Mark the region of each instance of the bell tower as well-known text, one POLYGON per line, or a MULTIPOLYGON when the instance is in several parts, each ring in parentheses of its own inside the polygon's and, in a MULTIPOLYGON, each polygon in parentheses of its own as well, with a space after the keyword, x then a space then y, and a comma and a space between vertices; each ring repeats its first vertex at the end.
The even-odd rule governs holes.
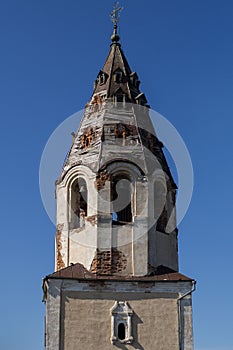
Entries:
POLYGON ((150 118, 150 108, 145 95, 140 89, 140 81, 137 73, 131 70, 120 44, 120 38, 117 31, 120 9, 116 3, 112 16, 114 27, 109 54, 94 83, 94 90, 90 99, 86 105, 81 123, 73 138, 73 142, 59 178, 56 183, 57 217, 56 248, 56 260, 55 273, 46 277, 43 285, 46 303, 46 349, 52 350, 92 349, 139 349, 184 350, 193 349, 191 294, 195 285, 194 281, 178 273, 178 258, 176 216, 175 206, 177 189, 163 152, 163 145, 157 136, 150 118), (101 325, 101 331, 95 332, 99 321, 101 325))
POLYGON ((90 100, 85 107, 84 115, 80 126, 74 138, 72 146, 56 186, 57 208, 56 270, 66 267, 73 263, 81 263, 86 268, 94 273, 128 275, 146 275, 153 272, 160 266, 178 271, 177 234, 175 219, 175 203, 176 187, 162 150, 163 145, 157 137, 149 116, 149 107, 144 93, 140 91, 140 82, 136 72, 132 72, 120 45, 116 25, 114 25, 114 32, 111 38, 112 42, 109 54, 103 67, 98 74, 94 84, 94 90, 90 100))

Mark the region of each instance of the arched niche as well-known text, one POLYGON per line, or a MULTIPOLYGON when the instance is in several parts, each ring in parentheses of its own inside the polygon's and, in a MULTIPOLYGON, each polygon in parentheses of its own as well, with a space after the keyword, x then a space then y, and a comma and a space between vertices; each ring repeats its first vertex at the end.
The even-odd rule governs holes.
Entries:
POLYGON ((135 214, 135 210, 136 192, 135 190, 137 181, 142 178, 142 171, 134 164, 130 162, 116 161, 111 162, 113 163, 109 163, 106 169, 110 176, 111 188, 111 201, 112 221, 113 225, 123 225, 132 222, 135 214))
POLYGON ((126 344, 130 344, 133 342, 132 325, 133 310, 130 308, 129 304, 125 301, 116 301, 114 305, 111 310, 111 341, 113 344, 118 343, 126 344))
POLYGON ((70 202, 69 200, 70 208, 70 225, 72 229, 74 229, 81 228, 85 226, 85 221, 88 214, 87 212, 88 208, 88 191, 86 182, 84 178, 82 177, 78 177, 78 178, 74 180, 71 184, 70 193, 70 202))
POLYGON ((133 184, 130 180, 129 176, 123 173, 119 173, 112 176, 111 179, 111 191, 112 213, 112 218, 113 224, 126 224, 132 222, 133 215, 132 211, 133 205, 133 184))

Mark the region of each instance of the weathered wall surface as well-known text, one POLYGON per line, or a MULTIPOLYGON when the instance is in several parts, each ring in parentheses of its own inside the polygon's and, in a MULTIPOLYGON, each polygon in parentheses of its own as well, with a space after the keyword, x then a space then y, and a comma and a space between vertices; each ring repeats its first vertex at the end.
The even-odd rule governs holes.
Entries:
POLYGON ((46 311, 45 334, 45 344, 47 350, 58 350, 59 346, 60 336, 59 338, 60 330, 60 299, 62 280, 54 280, 53 283, 48 283, 47 286, 46 311))
POLYGON ((190 292, 192 287, 192 281, 171 281, 166 280, 158 281, 126 281, 94 280, 58 279, 49 279, 46 283, 46 313, 47 317, 46 328, 47 350, 109 350, 113 349, 132 350, 193 350, 192 309, 192 298, 189 294, 178 303, 178 298, 190 292), (127 302, 133 312, 132 321, 132 332, 133 340, 132 344, 111 343, 112 335, 112 309, 116 301, 127 302))
POLYGON ((130 295, 125 293, 110 294, 100 293, 81 293, 67 292, 63 294, 62 313, 64 336, 62 342, 64 346, 64 350, 77 350, 81 349, 96 350, 105 350, 116 349, 117 345, 112 345, 110 341, 111 333, 111 318, 110 311, 114 304, 116 297, 121 300, 127 300, 131 308, 134 312, 132 323, 134 342, 130 345, 118 345, 121 349, 168 350, 173 350, 178 349, 178 324, 176 300, 175 296, 168 295, 160 298, 155 294, 149 294, 145 295, 138 293, 134 295, 130 295))

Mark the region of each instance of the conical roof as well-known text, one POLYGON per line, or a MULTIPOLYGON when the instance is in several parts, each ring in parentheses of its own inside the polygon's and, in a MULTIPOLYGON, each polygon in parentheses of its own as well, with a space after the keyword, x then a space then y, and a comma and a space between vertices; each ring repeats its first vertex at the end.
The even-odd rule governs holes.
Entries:
POLYGON ((65 163, 62 173, 61 180, 72 166, 81 164, 87 166, 96 174, 108 163, 115 160, 128 161, 137 164, 144 174, 147 174, 151 165, 151 160, 144 148, 155 156, 168 177, 171 181, 172 186, 175 186, 174 182, 162 150, 162 144, 158 139, 155 133, 149 114, 149 107, 145 95, 139 89, 140 82, 136 72, 132 72, 119 42, 119 36, 115 33, 112 37, 112 42, 109 53, 102 69, 98 74, 94 86, 94 90, 90 100, 86 105, 84 115, 80 126, 73 140, 73 143, 65 163))
POLYGON ((99 73, 96 80, 93 95, 98 94, 102 92, 106 92, 106 97, 111 99, 114 95, 121 94, 126 96, 126 101, 134 103, 136 102, 136 98, 140 93, 139 87, 140 83, 137 74, 134 72, 132 72, 122 49, 120 43, 112 43, 110 49, 108 56, 102 69, 99 73))

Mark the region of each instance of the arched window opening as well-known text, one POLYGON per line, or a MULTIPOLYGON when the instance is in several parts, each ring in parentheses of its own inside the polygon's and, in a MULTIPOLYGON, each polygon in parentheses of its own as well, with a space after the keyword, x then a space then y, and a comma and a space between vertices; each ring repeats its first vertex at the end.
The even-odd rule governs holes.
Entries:
POLYGON ((101 85, 105 84, 107 80, 108 76, 105 72, 101 71, 100 71, 97 78, 97 83, 99 83, 101 85))
POLYGON ((112 220, 113 224, 125 224, 131 222, 132 222, 132 186, 131 182, 126 178, 128 177, 120 176, 119 176, 112 178, 111 187, 112 212, 112 220))
POLYGON ((100 85, 104 84, 106 79, 105 80, 105 75, 103 74, 102 73, 99 77, 99 81, 100 85))
POLYGON ((132 344, 133 340, 133 330, 132 323, 133 311, 130 307, 128 303, 125 301, 116 301, 111 311, 112 316, 111 321, 111 340, 112 344, 116 344, 119 342, 123 344, 132 344))
POLYGON ((131 73, 130 77, 130 81, 131 85, 138 89, 139 89, 140 83, 140 81, 139 80, 136 72, 132 72, 134 73, 131 73))
POLYGON ((85 226, 85 219, 87 215, 87 210, 88 194, 86 182, 83 178, 78 178, 73 184, 71 190, 71 225, 73 229, 83 227, 85 226))
POLYGON ((118 69, 114 72, 113 77, 115 82, 118 83, 122 83, 123 81, 123 73, 121 69, 118 69))
POLYGON ((119 323, 118 328, 118 337, 120 340, 124 340, 126 336, 126 332, 125 325, 124 323, 119 323))

